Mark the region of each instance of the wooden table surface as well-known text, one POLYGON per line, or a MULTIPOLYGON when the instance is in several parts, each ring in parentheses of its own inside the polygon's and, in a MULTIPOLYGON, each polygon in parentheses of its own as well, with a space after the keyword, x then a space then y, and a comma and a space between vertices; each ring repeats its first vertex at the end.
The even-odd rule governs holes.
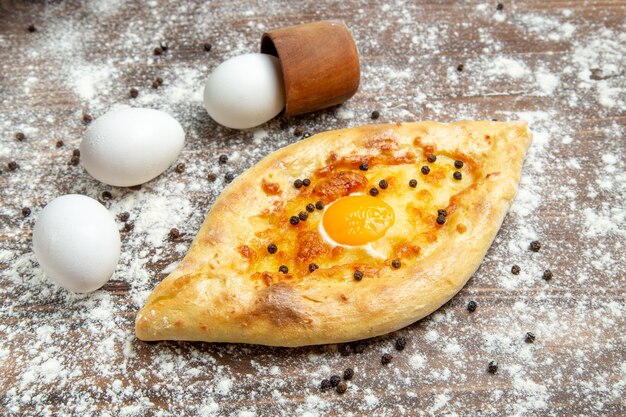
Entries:
POLYGON ((0 2, 0 415, 285 415, 312 415, 591 416, 625 415, 624 390, 626 383, 624 302, 626 233, 625 136, 626 1, 505 1, 499 11, 496 2, 456 1, 292 1, 134 2, 119 1, 0 2), (380 122, 472 119, 529 120, 535 133, 517 200, 483 263, 466 287, 439 311, 395 334, 349 345, 352 353, 344 357, 345 346, 322 346, 294 349, 199 343, 142 343, 133 337, 134 314, 168 267, 181 259, 210 206, 224 186, 225 173, 239 174, 269 152, 301 138, 293 135, 297 126, 309 133, 370 123, 372 110, 380 111, 380 122), (261 34, 268 29, 322 19, 341 19, 350 27, 360 52, 362 78, 359 92, 342 106, 286 120, 278 118, 252 131, 230 131, 214 123, 201 106, 202 82, 214 67, 229 57, 258 50, 261 34), (118 221, 122 236, 122 259, 111 281, 94 294, 73 295, 47 281, 31 251, 31 231, 39 211, 54 197, 69 193, 85 194, 100 200, 114 214, 130 212, 128 223, 118 221), (95 181, 79 166, 68 164, 86 129, 82 113, 98 116, 117 103, 165 109, 180 121, 188 135, 179 162, 187 164, 183 174, 171 169, 138 190, 111 187, 95 181), (351 366, 356 373, 345 394, 319 391, 320 381, 351 366), (402 335, 408 339, 406 350, 396 352, 393 342, 402 335), (185 234, 175 242, 167 237, 172 226, 185 234), (526 249, 535 238, 543 244, 538 254, 526 249), (157 57, 152 51, 164 40, 169 49, 157 57), (386 368, 379 362, 385 351, 394 356, 386 368), (486 372, 489 361, 499 362, 497 374, 486 372), (163 87, 152 90, 154 77, 163 77, 163 87), (479 305, 473 314, 465 308, 471 299, 479 305), (541 279, 545 268, 553 271, 552 281, 541 279), (526 331, 535 333, 535 343, 525 343, 526 331), (229 155, 228 164, 218 164, 219 154, 229 155), (132 86, 140 91, 136 100, 128 96, 132 86), (513 263, 521 267, 520 275, 510 274, 513 263), (16 141, 15 133, 23 132, 26 140, 16 141))

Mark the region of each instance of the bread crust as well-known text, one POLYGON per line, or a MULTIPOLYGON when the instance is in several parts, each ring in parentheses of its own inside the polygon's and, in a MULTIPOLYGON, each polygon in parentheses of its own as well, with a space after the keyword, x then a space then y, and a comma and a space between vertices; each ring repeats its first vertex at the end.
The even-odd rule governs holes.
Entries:
POLYGON ((516 193, 526 151, 532 140, 526 122, 461 121, 449 124, 430 122, 371 125, 321 133, 271 153, 231 183, 213 205, 187 254, 176 269, 157 286, 137 315, 136 334, 140 340, 182 340, 245 343, 279 346, 297 346, 344 342, 381 335, 404 327, 435 311, 459 291, 479 266, 498 230, 516 193), (342 196, 366 191, 374 179, 370 171, 358 170, 363 161, 376 168, 379 177, 389 171, 389 197, 395 192, 416 200, 394 208, 397 214, 407 212, 407 224, 397 223, 383 249, 384 259, 372 259, 364 251, 333 247, 317 237, 315 225, 322 212, 310 213, 309 220, 295 226, 287 224, 289 215, 304 209, 305 202, 320 200, 327 204, 342 196), (443 160, 463 159, 464 181, 451 182, 444 162, 430 175, 419 176, 419 170, 431 152, 443 160), (444 225, 434 224, 438 205, 424 206, 431 197, 433 202, 444 197, 448 216, 444 225), (410 171, 424 186, 411 189, 398 179, 410 171), (312 186, 297 189, 292 185, 295 178, 311 178, 312 186), (289 273, 283 274, 272 268, 278 262, 289 263, 289 273), (273 256, 264 249, 269 241, 275 242, 280 250, 273 256), (309 267, 317 258, 326 264, 311 273, 309 267), (364 272, 364 278, 357 282, 352 276, 357 269, 364 272), (401 259, 402 265, 399 269, 391 267, 390 260, 401 259))

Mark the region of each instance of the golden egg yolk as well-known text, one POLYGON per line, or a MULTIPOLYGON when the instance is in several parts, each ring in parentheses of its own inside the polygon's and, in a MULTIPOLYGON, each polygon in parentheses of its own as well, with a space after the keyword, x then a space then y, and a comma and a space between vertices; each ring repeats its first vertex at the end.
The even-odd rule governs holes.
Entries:
POLYGON ((394 210, 380 198, 364 195, 343 197, 327 207, 322 219, 323 228, 331 239, 342 245, 355 246, 363 245, 374 241, 384 236, 387 230, 393 225, 395 218, 394 210))

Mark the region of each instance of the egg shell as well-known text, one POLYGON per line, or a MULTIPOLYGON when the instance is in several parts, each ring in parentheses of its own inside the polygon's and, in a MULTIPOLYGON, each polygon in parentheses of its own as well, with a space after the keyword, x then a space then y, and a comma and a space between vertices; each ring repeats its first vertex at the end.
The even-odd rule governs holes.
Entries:
POLYGON ((50 279, 62 287, 71 291, 81 293, 90 292, 99 288, 107 282, 116 268, 120 255, 120 235, 113 217, 103 205, 91 198, 82 195, 70 194, 56 198, 45 207, 37 218, 33 233, 33 247, 35 255, 44 271, 50 279))
POLYGON ((180 123, 167 113, 153 109, 122 107, 110 111, 95 120, 88 129, 80 145, 82 165, 93 177, 106 184, 128 187, 144 183, 156 177, 166 170, 177 158, 184 144, 185 135, 180 123))
POLYGON ((206 81, 204 92, 204 106, 211 117, 218 123, 229 128, 240 129, 251 128, 262 124, 278 115, 283 109, 285 105, 284 85, 280 61, 276 57, 265 54, 254 53, 237 56, 222 63, 215 69, 206 81))

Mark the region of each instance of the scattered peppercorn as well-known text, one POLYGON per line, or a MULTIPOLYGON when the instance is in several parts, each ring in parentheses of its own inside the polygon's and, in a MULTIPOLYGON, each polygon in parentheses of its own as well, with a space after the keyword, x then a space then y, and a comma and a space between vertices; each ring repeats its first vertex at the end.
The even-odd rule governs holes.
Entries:
POLYGON ((59 148, 64 146, 64 142, 62 140, 58 140, 56 143, 56 147, 59 148))
POLYGON ((224 179, 226 183, 229 183, 233 181, 235 176, 234 175, 232 172, 229 172, 225 174, 224 179))
POLYGON ((338 375, 332 375, 330 378, 330 382, 332 387, 334 387, 338 386, 339 382, 341 381, 341 377, 338 375))
POLYGON ((125 222, 129 220, 130 214, 127 212, 123 212, 119 214, 118 213, 117 219, 122 222, 125 222))
POLYGON ((80 157, 80 151, 79 149, 75 149, 72 151, 72 155, 76 157, 80 157))
POLYGON ((293 184, 294 184, 294 187, 298 189, 302 187, 303 185, 303 184, 302 180, 298 179, 296 179, 293 184))
POLYGON ((427 156, 427 160, 429 163, 433 163, 435 162, 437 158, 436 155, 432 154, 430 154, 427 156))
POLYGON ((502 3, 498 3, 496 7, 497 10, 502 10, 504 6, 503 5, 502 3))
POLYGON ((301 211, 298 215, 299 219, 302 221, 306 221, 308 218, 308 213, 305 211, 301 211))
POLYGON ((319 201, 315 203, 315 205, 316 209, 321 210, 323 210, 324 206, 323 202, 321 201, 319 201))
POLYGON ((519 274, 521 270, 519 266, 517 265, 513 265, 511 268, 511 272, 515 275, 519 275, 519 274))
POLYGON ((422 174, 427 175, 430 173, 430 168, 427 166, 422 166, 421 169, 422 174))
POLYGON ((467 310, 471 313, 472 313, 476 310, 477 306, 477 303, 473 300, 472 300, 468 302, 467 306, 467 310))
POLYGON ((155 81, 152 82, 152 87, 153 89, 157 89, 159 88, 159 84, 155 81))
POLYGON ((216 174, 212 173, 208 173, 207 175, 207 179, 211 182, 214 182, 217 178, 216 174))
POLYGON ((175 167, 177 173, 183 173, 185 171, 185 167, 186 167, 184 163, 180 163, 176 165, 176 169, 175 167))
POLYGON ((461 172, 457 171, 456 170, 453 174, 453 178, 456 180, 460 180, 462 179, 462 175, 461 172))
POLYGON ((284 265, 281 265, 279 268, 279 272, 284 273, 282 274, 287 274, 288 272, 288 267, 284 265))
POLYGON ((532 252, 537 252, 539 251, 541 247, 541 243, 538 241, 532 241, 530 244, 530 250, 534 251, 532 252))
POLYGON ((21 132, 17 132, 16 134, 15 132, 15 139, 18 141, 24 141, 26 138, 25 134, 21 132))
POLYGON ((354 272, 353 276, 356 281, 361 281, 363 277, 363 272, 362 272, 358 270, 354 272))
POLYGON ((7 165, 8 170, 10 171, 14 171, 18 169, 19 168, 19 164, 18 164, 14 161, 10 161, 7 165))
POLYGON ((354 372, 353 368, 346 368, 343 373, 343 379, 346 380, 352 380, 353 376, 354 376, 354 372))
POLYGON ((340 346, 338 350, 341 355, 342 356, 346 357, 350 355, 352 350, 350 345, 348 344, 344 344, 340 346))
POLYGON ((223 154, 218 157, 218 162, 221 164, 226 164, 228 161, 228 156, 224 154, 223 154))
POLYGON ((412 188, 416 188, 417 184, 417 180, 415 179, 411 179, 409 182, 409 186, 412 188))
POLYGON ((110 191, 106 190, 102 192, 101 196, 102 200, 108 200, 112 199, 112 195, 110 191))
POLYGON ((371 116, 371 119, 375 120, 379 118, 380 116, 380 112, 376 110, 372 112, 370 118, 371 116))
POLYGON ((160 86, 163 85, 163 81, 164 82, 162 78, 160 77, 156 77, 154 81, 156 83, 160 86))
POLYGON ((176 228, 171 228, 169 232, 168 236, 170 240, 174 240, 180 237, 181 235, 180 231, 176 228))
POLYGON ((314 263, 310 263, 312 264, 309 264, 308 269, 310 273, 311 271, 311 273, 320 268, 319 267, 317 264, 314 263))
POLYGON ((210 52, 212 48, 212 44, 210 43, 204 43, 203 47, 204 51, 209 52, 210 52))
POLYGON ((268 245, 267 249, 270 254, 275 254, 277 251, 277 246, 274 244, 272 243, 268 245))
POLYGON ((457 67, 457 71, 462 72, 464 69, 464 64, 459 64, 457 67))
POLYGON ((378 189, 374 187, 369 190, 370 195, 373 196, 377 196, 379 193, 378 189))
POLYGON ((543 279, 547 281, 550 281, 553 277, 553 272, 552 274, 551 270, 548 269, 543 272, 543 279))
POLYGON ((296 136, 302 136, 304 133, 304 131, 302 127, 299 126, 295 128, 293 133, 295 137, 296 136))
POLYGON ((82 120, 84 124, 88 124, 92 122, 93 118, 90 114, 84 113, 83 112, 82 119, 82 120))
POLYGON ((306 211, 310 212, 314 212, 315 208, 315 205, 314 205, 310 203, 308 204, 307 204, 305 208, 306 210, 306 211))
POLYGON ((536 336, 531 332, 527 332, 525 336, 525 342, 528 343, 534 343, 536 336))
POLYGON ((26 217, 30 216, 31 212, 31 209, 27 207, 23 207, 21 210, 22 215, 25 217, 26 217))
POLYGON ((69 165, 76 166, 79 164, 80 160, 79 156, 73 155, 70 160, 69 165))
POLYGON ((401 351, 405 349, 407 341, 405 337, 399 337, 395 342, 395 346, 396 350, 401 351))
POLYGON ((438 209, 438 214, 439 216, 443 216, 446 217, 447 215, 447 211, 444 209, 438 209))
POLYGON ((454 164, 455 168, 460 169, 464 166, 464 163, 463 162, 459 160, 455 160, 454 164))
POLYGON ((131 88, 129 93, 131 98, 135 98, 138 97, 139 93, 138 89, 134 88, 131 88))
POLYGON ((359 165, 359 169, 363 171, 367 171, 369 168, 369 164, 364 162, 359 165))
POLYGON ((331 383, 329 379, 323 379, 320 384, 320 390, 322 391, 326 391, 330 389, 331 387, 331 383))
POLYGON ((387 189, 388 187, 388 182, 384 179, 379 182, 379 187, 382 189, 387 189))
POLYGON ((487 369, 489 373, 494 374, 498 371, 498 363, 495 361, 490 361, 487 369))
POLYGON ((293 225, 297 225, 300 221, 299 217, 297 216, 291 216, 290 219, 290 223, 293 225))
POLYGON ((161 41, 159 45, 160 47, 163 51, 167 51, 169 48, 169 46, 167 42, 163 41, 161 41))
POLYGON ((344 394, 347 390, 347 386, 346 382, 342 381, 340 381, 337 386, 336 388, 336 392, 339 394, 344 394))
POLYGON ((155 47, 153 51, 153 54, 156 56, 162 55, 163 51, 163 49, 159 47, 155 47))
POLYGON ((34 24, 30 24, 27 29, 29 31, 27 32, 33 33, 37 31, 37 29, 34 24))
POLYGON ((401 263, 400 260, 396 259, 394 259, 393 261, 392 259, 391 265, 393 268, 398 269, 401 267, 401 263))
POLYGON ((387 365, 392 361, 393 357, 393 356, 387 353, 386 353, 382 355, 381 360, 381 364, 386 366, 387 365))
POLYGON ((306 178, 302 180, 302 185, 306 187, 310 186, 311 183, 310 179, 306 178))
POLYGON ((436 219, 437 224, 442 225, 444 224, 446 220, 445 216, 441 215, 438 215, 436 219))

